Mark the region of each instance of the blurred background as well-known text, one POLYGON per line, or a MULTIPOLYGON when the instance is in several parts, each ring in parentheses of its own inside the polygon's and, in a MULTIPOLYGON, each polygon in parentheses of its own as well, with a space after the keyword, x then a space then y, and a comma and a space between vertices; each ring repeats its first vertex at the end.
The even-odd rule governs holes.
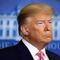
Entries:
POLYGON ((20 10, 25 6, 31 3, 44 3, 49 5, 53 7, 54 11, 55 11, 52 25, 53 29, 52 28, 53 34, 53 40, 46 48, 51 51, 59 55, 60 55, 60 0, 0 0, 0 49, 12 46, 17 44, 21 39, 21 38, 18 33, 18 29, 17 18, 18 15, 20 10))

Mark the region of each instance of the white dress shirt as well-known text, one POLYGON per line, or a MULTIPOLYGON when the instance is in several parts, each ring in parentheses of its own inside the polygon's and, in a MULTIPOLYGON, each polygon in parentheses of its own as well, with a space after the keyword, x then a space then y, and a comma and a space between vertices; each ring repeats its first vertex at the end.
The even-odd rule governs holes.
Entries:
MULTIPOLYGON (((30 52, 34 60, 39 60, 39 58, 36 54, 37 52, 38 54, 39 50, 31 44, 25 40, 23 38, 22 40, 23 42, 26 46, 30 52)), ((49 60, 49 59, 46 53, 45 49, 44 47, 41 51, 43 52, 45 56, 44 55, 44 60, 49 60)))

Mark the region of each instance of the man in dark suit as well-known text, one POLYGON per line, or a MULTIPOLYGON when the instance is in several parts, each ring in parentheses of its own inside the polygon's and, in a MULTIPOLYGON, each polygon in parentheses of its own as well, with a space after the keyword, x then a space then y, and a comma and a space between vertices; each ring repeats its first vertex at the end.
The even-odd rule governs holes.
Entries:
POLYGON ((28 5, 22 9, 18 16, 18 20, 17 18, 18 21, 19 35, 23 36, 22 37, 22 39, 17 45, 3 49, 0 50, 0 60, 5 60, 3 59, 8 60, 60 60, 60 56, 57 55, 45 49, 45 47, 50 41, 51 43, 52 37, 52 21, 53 9, 49 6, 45 4, 30 4, 28 5))

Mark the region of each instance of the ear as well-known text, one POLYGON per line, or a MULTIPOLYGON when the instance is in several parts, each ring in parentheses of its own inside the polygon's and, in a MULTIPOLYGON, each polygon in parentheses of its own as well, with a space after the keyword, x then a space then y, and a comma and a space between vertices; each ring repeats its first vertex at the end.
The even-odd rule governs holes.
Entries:
POLYGON ((24 35, 28 35, 28 30, 27 26, 23 26, 25 25, 21 26, 21 31, 24 35))

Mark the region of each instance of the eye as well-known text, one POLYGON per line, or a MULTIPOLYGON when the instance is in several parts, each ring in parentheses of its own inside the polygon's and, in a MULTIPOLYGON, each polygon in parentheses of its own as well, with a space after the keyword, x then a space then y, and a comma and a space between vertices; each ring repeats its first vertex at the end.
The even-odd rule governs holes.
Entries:
POLYGON ((38 24, 43 24, 43 21, 39 21, 39 22, 36 23, 38 24))
POLYGON ((49 21, 49 23, 52 23, 52 21, 49 21))
POLYGON ((40 24, 42 24, 42 22, 37 23, 40 24))

